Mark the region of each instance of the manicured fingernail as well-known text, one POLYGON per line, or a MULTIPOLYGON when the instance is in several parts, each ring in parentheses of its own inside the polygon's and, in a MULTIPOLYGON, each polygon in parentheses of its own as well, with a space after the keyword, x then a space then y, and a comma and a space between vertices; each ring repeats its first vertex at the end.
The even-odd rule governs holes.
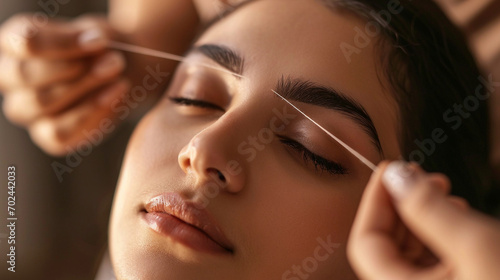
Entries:
POLYGON ((399 200, 403 198, 410 192, 414 185, 419 175, 417 168, 406 162, 402 161, 394 161, 389 164, 386 169, 383 175, 382 179, 385 186, 388 191, 395 200, 399 200))
POLYGON ((79 38, 78 38, 80 46, 86 50, 97 50, 103 48, 107 45, 107 40, 106 36, 103 31, 100 31, 102 30, 95 28, 97 29, 92 29, 85 31, 84 32, 80 34, 79 38))
POLYGON ((98 76, 108 76, 114 73, 119 69, 123 68, 125 63, 125 61, 124 56, 117 52, 112 52, 108 54, 107 54, 103 57, 95 64, 93 68, 93 72, 98 76))

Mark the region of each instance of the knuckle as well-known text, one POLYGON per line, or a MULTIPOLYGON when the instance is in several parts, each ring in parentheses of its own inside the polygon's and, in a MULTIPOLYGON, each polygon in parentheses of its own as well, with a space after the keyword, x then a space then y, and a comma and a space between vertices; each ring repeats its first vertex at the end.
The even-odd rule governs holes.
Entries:
POLYGON ((30 88, 25 88, 20 90, 9 93, 6 97, 6 102, 5 106, 7 106, 9 110, 22 112, 23 114, 30 115, 31 111, 32 112, 40 113, 45 105, 38 97, 40 95, 39 90, 34 89, 30 88))
POLYGON ((435 190, 441 193, 445 194, 449 194, 451 190, 451 183, 449 179, 445 175, 438 173, 430 173, 432 174, 428 174, 427 181, 430 186, 435 190))
POLYGON ((21 83, 21 61, 11 56, 4 54, 0 54, 0 87, 4 88, 11 88, 21 83))
POLYGON ((13 123, 18 123, 18 118, 19 118, 17 110, 12 110, 13 107, 9 104, 10 99, 9 97, 5 97, 2 105, 2 109, 6 119, 13 123))
POLYGON ((4 23, 0 29, 0 45, 3 51, 17 55, 15 56, 29 56, 33 48, 33 40, 39 33, 40 29, 44 27, 43 25, 33 23, 33 14, 23 13, 25 14, 18 14, 13 16, 4 23))
POLYGON ((3 111, 6 118, 6 119, 15 124, 23 126, 24 125, 30 120, 29 116, 23 112, 24 111, 19 108, 23 108, 16 105, 16 101, 13 96, 14 95, 5 96, 2 106, 3 111))
POLYGON ((65 150, 66 144, 63 138, 59 137, 57 122, 55 119, 44 118, 34 123, 28 127, 28 131, 31 138, 34 143, 46 152, 51 155, 56 156, 63 156, 66 152, 65 150))
POLYGON ((24 23, 27 19, 28 21, 31 16, 32 18, 32 14, 30 13, 19 13, 12 16, 9 19, 8 18, 4 24, 7 25, 15 25, 24 23))
POLYGON ((451 196, 447 198, 450 201, 456 206, 462 209, 468 209, 470 206, 468 202, 465 198, 457 196, 451 196))
POLYGON ((0 28, 2 35, 5 35, 6 33, 13 32, 18 32, 19 30, 23 30, 29 22, 32 15, 28 13, 21 13, 12 16, 5 21, 0 28))
POLYGON ((431 175, 447 190, 451 190, 452 185, 450 179, 445 175, 441 173, 435 173, 431 175))

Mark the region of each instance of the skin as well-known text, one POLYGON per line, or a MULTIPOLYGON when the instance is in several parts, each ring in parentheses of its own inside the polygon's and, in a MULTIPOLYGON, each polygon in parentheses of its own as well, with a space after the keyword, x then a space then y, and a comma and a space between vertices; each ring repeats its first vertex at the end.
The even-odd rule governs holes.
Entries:
MULTIPOLYGON (((124 57, 116 52, 106 50, 104 45, 97 49, 82 49, 74 40, 78 34, 91 28, 98 28, 110 37, 176 53, 182 53, 194 35, 197 26, 206 22, 217 15, 225 4, 237 1, 199 0, 191 1, 128 1, 110 1, 110 15, 108 19, 87 17, 68 22, 64 20, 51 21, 48 25, 36 26, 39 31, 35 36, 26 38, 25 45, 10 45, 11 35, 24 29, 25 18, 31 19, 31 15, 15 16, 3 25, 0 34, 1 64, 0 86, 4 95, 4 111, 11 121, 27 128, 36 144, 50 154, 63 155, 84 137, 79 131, 96 129, 101 118, 114 118, 115 112, 110 111, 108 106, 99 106, 96 101, 101 95, 109 102, 127 94, 130 81, 144 76, 143 70, 146 65, 160 62, 162 70, 173 70, 176 64, 168 61, 159 61, 143 56, 127 55, 127 69, 125 73, 124 57), (117 58, 102 76, 97 76, 89 69, 100 68, 102 62, 111 52, 117 58), (51 95, 55 88, 61 94, 54 97, 51 102, 38 98, 40 93, 51 95), (19 71, 22 62, 23 71, 19 71)), ((443 278, 444 271, 439 262, 433 267, 408 266, 418 257, 395 258, 390 254, 383 254, 400 247, 400 242, 393 236, 394 224, 402 225, 401 220, 406 224, 434 251, 447 263, 450 271, 459 278, 497 279, 499 274, 495 263, 490 261, 499 259, 495 255, 499 230, 499 223, 470 210, 454 209, 458 198, 445 196, 438 190, 447 190, 450 186, 446 180, 431 180, 432 184, 424 182, 417 187, 423 194, 412 196, 393 206, 382 187, 381 174, 385 166, 381 165, 367 188, 349 241, 351 262, 359 275, 366 279, 407 279, 412 275, 417 279, 443 278), (454 239, 448 238, 465 229, 470 230, 454 239), (433 208, 432 213, 427 215, 417 210, 433 208), (378 254, 365 254, 371 250, 378 254), (428 227, 434 221, 436 226, 428 227), (457 251, 465 252, 457 255, 457 251)), ((309 139, 319 144, 317 136, 308 130, 309 139)), ((475 43, 494 37, 483 34, 475 43)), ((379 131, 393 128, 389 125, 382 127, 378 126, 379 131)), ((478 56, 486 57, 477 46, 478 56)), ((385 148, 390 142, 382 141, 385 148)), ((338 81, 334 86, 343 86, 338 81)), ((385 155, 391 152, 384 148, 385 155)), ((480 59, 485 64, 488 59, 480 59)), ((420 249, 424 245, 417 242, 420 249)), ((349 77, 361 77, 356 74, 349 77)), ((405 256, 409 252, 400 252, 405 256)))
POLYGON ((386 161, 378 166, 378 170, 373 175, 365 190, 349 239, 348 254, 350 261, 360 279, 430 279, 498 279, 500 275, 498 260, 500 256, 500 222, 469 207, 464 199, 449 195, 451 187, 449 179, 444 174, 434 173, 427 173, 415 165, 411 166, 411 176, 400 175, 402 184, 396 184, 392 178, 399 175, 390 172, 386 161), (428 250, 438 257, 432 262, 422 262, 426 255, 410 253, 410 246, 403 245, 402 238, 397 238, 397 229, 401 227, 407 227, 411 233, 406 239, 419 240, 412 246, 414 252, 428 250))
MULTIPOLYGON (((399 156, 396 131, 396 105, 380 81, 376 64, 376 51, 371 44, 348 64, 339 47, 341 42, 352 42, 355 36, 354 27, 365 23, 348 14, 333 12, 315 1, 296 0, 252 2, 220 21, 205 33, 194 45, 219 44, 230 48, 245 58, 244 80, 219 71, 186 63, 181 64, 166 95, 170 97, 180 97, 200 99, 223 107, 224 111, 176 104, 165 98, 140 122, 129 143, 115 198, 110 225, 110 252, 116 275, 120 279, 200 279, 277 279, 281 279, 285 272, 312 255, 318 244, 317 238, 328 239, 341 245, 310 274, 310 279, 355 279, 345 253, 348 235, 359 201, 371 171, 312 124, 298 114, 279 134, 299 141, 310 150, 326 158, 342 163, 350 172, 346 175, 334 175, 324 172, 317 172, 311 164, 305 164, 300 154, 280 142, 276 136, 251 162, 246 155, 238 152, 238 146, 267 127, 274 116, 273 109, 284 110, 286 104, 270 91, 281 76, 298 77, 341 90, 361 104, 372 118, 379 135, 385 157, 392 158, 399 156), (208 181, 224 185, 216 197, 209 199, 206 209, 217 221, 235 248, 232 257, 221 257, 193 250, 154 232, 143 223, 138 212, 149 199, 163 192, 176 192, 193 201, 202 201, 204 186, 208 181), (226 177, 226 183, 218 182, 208 171, 217 169, 226 177), (238 161, 240 172, 236 174, 226 167, 229 161, 238 161)), ((318 106, 295 103, 304 111, 373 162, 379 162, 382 158, 361 128, 344 115, 318 106)), ((200 53, 190 53, 189 61, 218 65, 200 53)), ((288 106, 287 113, 296 113, 288 106)))
MULTIPOLYGON (((47 153, 54 156, 62 156, 78 148, 80 141, 89 141, 83 131, 98 129, 101 119, 111 119, 117 124, 124 119, 123 113, 113 109, 113 102, 119 99, 131 99, 130 90, 136 86, 143 86, 143 77, 148 75, 147 67, 158 68, 163 72, 173 72, 177 65, 175 61, 153 59, 147 56, 120 52, 106 48, 110 39, 182 55, 189 46, 200 27, 217 14, 228 3, 218 0, 190 1, 167 0, 159 2, 155 1, 130 0, 120 1, 109 0, 109 17, 86 15, 73 20, 59 19, 49 19, 44 25, 37 22, 33 14, 23 14, 15 15, 0 26, 0 89, 3 96, 3 112, 12 123, 26 128, 35 144, 47 153), (78 39, 81 34, 89 30, 99 31, 102 35, 100 40, 90 48, 80 45, 78 39)), ((169 82, 170 76, 163 79, 157 89, 148 91, 149 101, 143 101, 134 107, 122 103, 115 107, 127 106, 131 110, 137 112, 133 116, 141 112, 159 97, 160 90, 169 82)))

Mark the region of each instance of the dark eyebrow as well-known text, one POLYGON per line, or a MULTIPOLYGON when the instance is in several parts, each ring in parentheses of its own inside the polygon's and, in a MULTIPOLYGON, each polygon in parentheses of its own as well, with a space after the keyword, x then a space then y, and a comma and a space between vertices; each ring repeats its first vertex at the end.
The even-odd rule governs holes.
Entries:
POLYGON ((190 52, 200 52, 220 65, 230 71, 237 74, 241 75, 243 74, 244 60, 242 57, 232 50, 224 46, 217 45, 211 44, 206 44, 202 45, 193 47, 190 52))
POLYGON ((372 143, 380 154, 383 155, 381 145, 377 131, 370 117, 364 108, 358 102, 346 95, 334 89, 316 84, 312 82, 299 79, 295 79, 282 77, 278 82, 276 88, 278 93, 287 99, 318 106, 334 110, 348 117, 361 127, 370 138, 372 143))

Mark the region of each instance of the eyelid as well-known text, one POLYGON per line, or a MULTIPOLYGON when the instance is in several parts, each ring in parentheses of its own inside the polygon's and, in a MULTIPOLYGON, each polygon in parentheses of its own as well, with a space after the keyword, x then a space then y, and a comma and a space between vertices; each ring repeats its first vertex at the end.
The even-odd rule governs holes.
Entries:
POLYGON ((181 97, 189 99, 204 101, 217 105, 221 108, 227 108, 232 99, 232 87, 224 77, 218 71, 207 68, 189 64, 190 63, 182 63, 177 69, 174 78, 168 91, 169 96, 181 97))
POLYGON ((204 100, 181 97, 174 97, 168 96, 168 100, 169 99, 174 103, 178 105, 185 106, 193 106, 201 108, 211 109, 219 111, 225 112, 225 109, 213 103, 204 100))
POLYGON ((329 173, 336 175, 344 175, 349 174, 349 170, 341 164, 339 163, 325 158, 312 152, 299 142, 284 136, 278 136, 281 142, 293 149, 304 154, 302 156, 306 163, 314 164, 316 171, 326 171, 329 173))

